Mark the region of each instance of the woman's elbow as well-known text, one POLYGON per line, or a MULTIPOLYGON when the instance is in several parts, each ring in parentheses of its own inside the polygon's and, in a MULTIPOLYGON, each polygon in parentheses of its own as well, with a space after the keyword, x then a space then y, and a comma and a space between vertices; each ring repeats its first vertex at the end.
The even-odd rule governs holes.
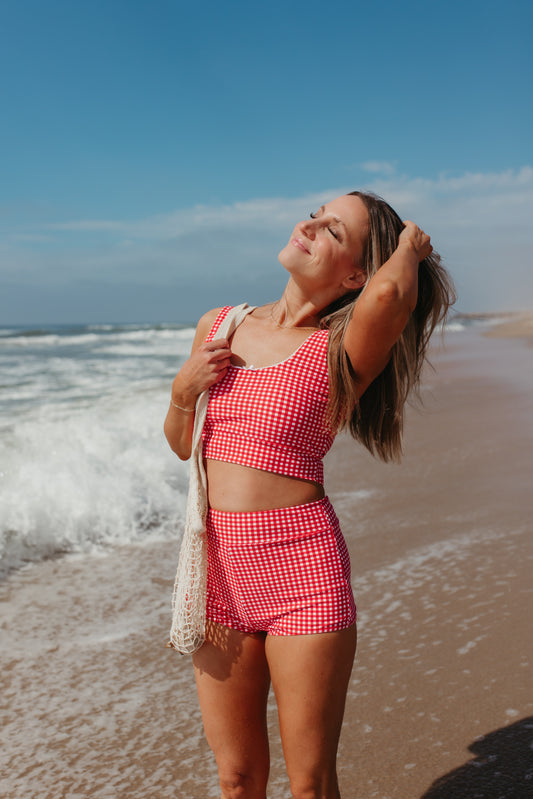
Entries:
POLYGON ((171 449, 178 457, 181 461, 186 461, 190 458, 191 454, 191 449, 183 446, 181 442, 175 443, 171 441, 167 437, 167 440, 171 449))
POLYGON ((405 317, 405 322, 416 305, 417 297, 411 290, 405 292, 394 280, 386 280, 379 288, 377 294, 377 301, 381 307, 386 310, 388 315, 394 317, 405 317))
POLYGON ((394 280, 388 279, 383 281, 379 287, 376 298, 381 304, 391 306, 397 306, 401 304, 403 299, 403 295, 397 283, 394 280))

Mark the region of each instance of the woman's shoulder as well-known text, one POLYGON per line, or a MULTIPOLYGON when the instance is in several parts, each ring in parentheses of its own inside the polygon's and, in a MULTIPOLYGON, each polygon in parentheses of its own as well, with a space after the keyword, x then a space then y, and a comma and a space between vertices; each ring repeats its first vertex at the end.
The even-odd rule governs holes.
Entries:
POLYGON ((214 308, 204 313, 200 318, 198 322, 198 327, 208 325, 212 326, 221 312, 225 310, 227 306, 220 307, 214 308))
POLYGON ((198 322, 197 329, 197 335, 203 339, 205 339, 211 332, 215 333, 224 317, 232 306, 222 306, 210 310, 203 314, 203 315, 198 322))

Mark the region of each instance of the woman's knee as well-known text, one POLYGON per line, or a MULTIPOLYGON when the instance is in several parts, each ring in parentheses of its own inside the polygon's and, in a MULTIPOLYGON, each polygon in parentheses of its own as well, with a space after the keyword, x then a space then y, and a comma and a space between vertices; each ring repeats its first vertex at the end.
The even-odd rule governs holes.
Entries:
POLYGON ((222 794, 222 799, 248 799, 249 796, 253 799, 266 799, 266 788, 268 780, 268 769, 265 774, 264 769, 239 769, 228 766, 219 767, 219 781, 222 794))
POLYGON ((337 776, 334 771, 332 774, 307 774, 303 773, 292 777, 290 780, 291 796, 295 799, 338 799, 339 795, 338 788, 337 776))

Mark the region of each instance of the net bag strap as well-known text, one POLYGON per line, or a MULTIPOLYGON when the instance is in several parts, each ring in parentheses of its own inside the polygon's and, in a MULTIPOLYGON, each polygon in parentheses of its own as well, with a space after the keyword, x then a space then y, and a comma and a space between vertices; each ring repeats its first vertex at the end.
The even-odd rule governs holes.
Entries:
MULTIPOLYGON (((191 654, 199 648, 205 639, 205 619, 207 576, 207 552, 206 529, 207 505, 207 482, 202 453, 202 433, 208 407, 209 389, 199 395, 196 403, 190 463, 190 475, 185 526, 172 598, 172 622, 168 646, 177 650, 183 654, 191 654)), ((223 320, 217 332, 217 336, 228 339, 244 319, 255 308, 245 303, 231 309, 223 320)))

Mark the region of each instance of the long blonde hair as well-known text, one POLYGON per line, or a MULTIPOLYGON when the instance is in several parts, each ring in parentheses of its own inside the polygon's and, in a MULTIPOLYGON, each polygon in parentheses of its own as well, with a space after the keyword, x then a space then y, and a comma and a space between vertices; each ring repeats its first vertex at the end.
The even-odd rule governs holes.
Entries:
MULTIPOLYGON (((353 437, 358 440, 373 454, 385 461, 400 460, 402 452, 402 435, 405 403, 411 391, 418 393, 421 373, 430 337, 436 326, 444 320, 456 297, 452 280, 443 266, 439 255, 435 251, 419 265, 417 303, 401 336, 392 348, 390 360, 385 368, 357 401, 353 369, 343 346, 345 332, 362 289, 348 293, 324 310, 320 325, 329 329, 328 365, 330 389, 328 413, 331 424, 340 429, 348 427, 353 437)), ((369 280, 396 250, 399 236, 405 226, 399 216, 383 199, 373 194, 355 191, 349 194, 359 197, 364 203, 369 215, 369 232, 361 264, 369 280)))

